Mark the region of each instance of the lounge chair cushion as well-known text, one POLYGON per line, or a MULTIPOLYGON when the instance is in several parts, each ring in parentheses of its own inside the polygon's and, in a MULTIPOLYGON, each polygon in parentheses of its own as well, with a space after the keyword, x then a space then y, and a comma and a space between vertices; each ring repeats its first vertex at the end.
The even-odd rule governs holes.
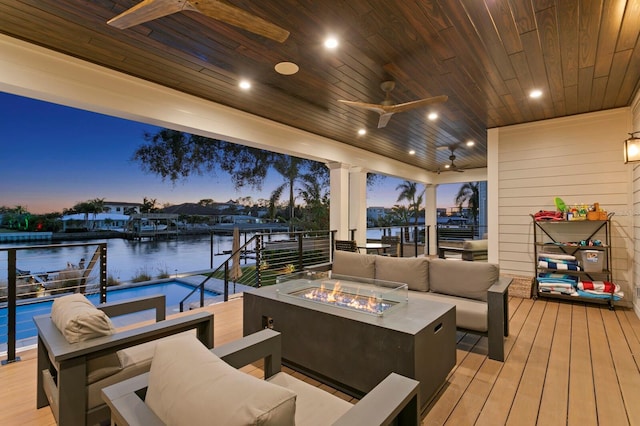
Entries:
POLYGON ((295 424, 307 426, 323 426, 333 424, 354 405, 322 389, 305 382, 283 372, 280 372, 269 378, 269 382, 284 387, 296 393, 296 400, 295 424))
POLYGON ((375 277, 375 265, 376 257, 372 255, 336 250, 334 254, 332 269, 332 274, 336 274, 340 275, 374 279, 375 277))
POLYGON ((157 343, 149 375, 149 383, 145 401, 149 408, 166 424, 182 424, 191 426, 216 424, 227 425, 294 425, 296 396, 294 392, 247 374, 232 367, 212 353, 194 337, 190 335, 180 335, 157 343))
POLYGON ((115 330, 111 321, 107 315, 102 311, 98 309, 82 294, 74 294, 57 298, 53 303, 51 313, 51 318, 53 322, 69 343, 75 343, 91 339, 97 337, 113 334, 115 330))
POLYGON ((421 291, 424 292, 429 291, 428 272, 429 263, 427 257, 403 258, 394 258, 382 256, 378 256, 375 263, 375 279, 404 283, 408 285, 409 290, 421 291))

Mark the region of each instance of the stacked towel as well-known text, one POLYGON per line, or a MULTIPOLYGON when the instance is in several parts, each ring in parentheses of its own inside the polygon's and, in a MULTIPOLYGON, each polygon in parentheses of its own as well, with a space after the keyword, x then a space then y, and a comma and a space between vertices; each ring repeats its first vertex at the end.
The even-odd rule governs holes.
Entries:
POLYGON ((550 293, 577 296, 576 285, 578 281, 578 278, 574 276, 566 274, 548 273, 540 273, 537 278, 539 291, 550 293))
POLYGON ((606 281, 580 281, 577 285, 577 289, 578 295, 585 297, 598 298, 609 298, 613 297, 614 300, 619 300, 623 298, 624 294, 619 285, 606 281))
POLYGON ((576 259, 573 255, 562 254, 546 253, 539 253, 538 258, 538 266, 539 268, 560 270, 577 271, 581 270, 576 259))

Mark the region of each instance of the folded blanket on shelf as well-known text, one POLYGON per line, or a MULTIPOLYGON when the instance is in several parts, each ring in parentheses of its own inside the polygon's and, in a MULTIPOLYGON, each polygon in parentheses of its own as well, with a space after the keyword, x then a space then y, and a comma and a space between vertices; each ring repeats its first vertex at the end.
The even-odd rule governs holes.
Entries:
POLYGON ((541 287, 555 287, 560 288, 575 289, 575 285, 571 283, 555 282, 548 282, 538 281, 538 286, 541 287))
POLYGON ((588 291, 592 291, 602 293, 617 293, 621 291, 620 286, 614 283, 606 281, 580 281, 577 285, 579 290, 588 291))
POLYGON ((555 262, 551 260, 539 260, 538 267, 546 269, 566 270, 577 271, 581 270, 580 266, 576 263, 561 263, 555 262))
POLYGON ((539 259, 555 259, 559 260, 576 261, 576 257, 573 255, 566 254, 546 253, 538 253, 539 259))
POLYGON ((576 294, 581 297, 599 299, 607 299, 611 298, 615 301, 621 300, 624 296, 624 292, 612 293, 604 293, 589 291, 585 291, 578 289, 576 294))
POLYGON ((539 291, 544 293, 553 294, 566 295, 573 296, 577 296, 578 292, 574 289, 553 288, 545 287, 539 287, 539 291))
POLYGON ((569 284, 573 286, 577 285, 578 280, 577 276, 567 274, 549 273, 539 273, 537 279, 539 283, 558 283, 569 284))
POLYGON ((577 295, 576 289, 572 286, 557 285, 545 284, 539 284, 538 289, 539 291, 543 292, 557 294, 572 295, 577 295))

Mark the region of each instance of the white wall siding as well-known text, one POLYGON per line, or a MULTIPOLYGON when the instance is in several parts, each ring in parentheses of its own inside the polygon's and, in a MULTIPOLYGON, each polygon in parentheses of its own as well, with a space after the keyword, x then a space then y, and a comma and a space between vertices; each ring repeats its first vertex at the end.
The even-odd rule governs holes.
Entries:
POLYGON ((631 182, 628 166, 623 163, 622 152, 622 143, 630 125, 630 108, 613 110, 500 128, 498 132, 498 186, 499 244, 498 253, 501 272, 518 276, 533 277, 535 273, 533 254, 533 223, 530 215, 540 210, 555 210, 554 197, 558 196, 568 204, 592 204, 598 201, 603 209, 615 213, 612 222, 612 260, 614 281, 623 286, 629 305, 635 290, 631 284, 632 276, 630 271, 631 255, 628 248, 632 247, 631 182))
MULTIPOLYGON (((640 163, 634 163, 630 166, 632 169, 631 173, 632 187, 632 197, 633 229, 633 236, 635 243, 631 249, 633 262, 632 261, 633 281, 632 289, 633 291, 633 301, 636 314, 640 317, 640 301, 637 296, 640 288, 640 163)), ((638 92, 632 105, 632 125, 629 132, 636 131, 640 131, 640 92, 638 92)))

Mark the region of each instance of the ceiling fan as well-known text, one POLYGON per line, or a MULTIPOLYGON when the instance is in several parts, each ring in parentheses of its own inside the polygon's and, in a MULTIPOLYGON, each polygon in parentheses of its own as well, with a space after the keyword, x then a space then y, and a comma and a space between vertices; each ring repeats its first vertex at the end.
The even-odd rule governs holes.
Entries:
POLYGON ((378 128, 382 128, 386 126, 394 113, 401 112, 429 105, 446 102, 448 97, 443 95, 394 105, 390 99, 390 93, 395 87, 395 81, 383 81, 380 86, 386 95, 385 100, 378 104, 373 104, 355 101, 341 100, 337 101, 353 107, 374 111, 380 114, 380 118, 378 124, 378 128))
MULTIPOLYGON (((455 154, 455 150, 457 147, 457 145, 453 145, 447 147, 450 151, 451 152, 449 156, 450 164, 447 164, 444 166, 445 170, 443 171, 449 171, 464 172, 464 170, 458 167, 455 163, 456 158, 457 158, 455 154)), ((440 174, 441 171, 439 167, 436 173, 440 174)))
POLYGON ((120 29, 124 29, 175 13, 183 11, 190 11, 197 12, 209 17, 243 29, 281 43, 287 39, 290 33, 284 29, 244 10, 218 0, 143 0, 142 2, 111 19, 106 23, 120 29))

